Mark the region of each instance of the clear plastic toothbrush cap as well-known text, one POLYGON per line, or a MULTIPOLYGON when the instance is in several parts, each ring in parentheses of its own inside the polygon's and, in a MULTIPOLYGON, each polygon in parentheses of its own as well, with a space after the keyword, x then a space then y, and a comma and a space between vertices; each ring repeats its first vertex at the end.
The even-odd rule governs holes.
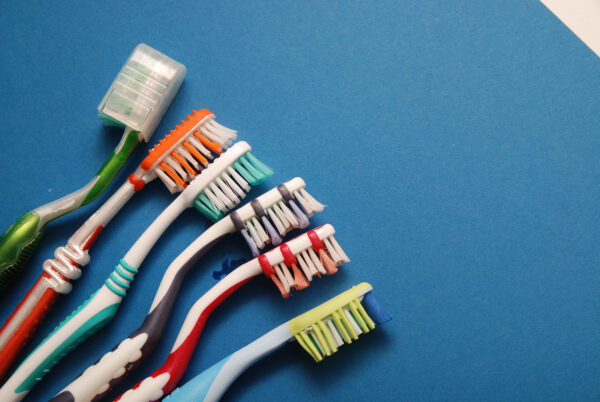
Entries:
POLYGON ((98 107, 99 117, 108 125, 126 126, 134 130, 140 131, 145 140, 148 142, 181 85, 186 72, 185 66, 143 43, 137 46, 127 60, 98 107))

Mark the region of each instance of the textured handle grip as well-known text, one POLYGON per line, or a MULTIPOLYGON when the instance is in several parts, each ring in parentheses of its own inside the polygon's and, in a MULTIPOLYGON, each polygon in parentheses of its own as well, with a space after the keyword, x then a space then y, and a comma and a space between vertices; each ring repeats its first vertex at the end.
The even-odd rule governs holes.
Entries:
MULTIPOLYGON (((68 353, 103 326, 115 315, 119 303, 105 299, 103 293, 96 292, 61 323, 26 359, 12 376, 8 380, 1 390, 3 392, 9 392, 13 395, 24 396, 55 365, 68 353)), ((0 394, 0 400, 5 395, 0 394)))
POLYGON ((21 350, 27 343, 47 314, 49 310, 58 298, 59 294, 52 289, 45 286, 45 280, 46 274, 43 274, 28 292, 23 300, 17 307, 11 316, 9 317, 0 331, 0 335, 10 337, 0 352, 0 379, 2 379, 18 356, 21 350), (29 310, 29 306, 34 306, 28 313, 22 310, 29 310), (10 333, 5 333, 5 331, 10 331, 10 333))
POLYGON ((140 362, 143 354, 143 350, 149 335, 145 333, 141 333, 136 336, 128 338, 121 342, 118 346, 107 353, 93 365, 87 368, 80 376, 57 395, 50 400, 52 401, 83 401, 100 400, 115 385, 119 383, 122 378, 140 362))
POLYGON ((0 290, 5 289, 10 283, 26 266, 31 257, 37 248, 42 236, 45 225, 40 225, 40 216, 35 212, 28 212, 16 221, 0 238, 0 290))

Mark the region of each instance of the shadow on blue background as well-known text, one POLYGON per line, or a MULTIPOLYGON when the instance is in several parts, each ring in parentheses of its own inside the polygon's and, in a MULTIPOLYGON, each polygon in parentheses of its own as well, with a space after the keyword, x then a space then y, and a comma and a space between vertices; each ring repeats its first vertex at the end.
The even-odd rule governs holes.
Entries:
MULTIPOLYGON (((311 193, 329 207, 312 222, 335 224, 338 239, 352 260, 335 277, 324 278, 285 302, 267 279, 257 278, 227 301, 210 319, 183 381, 279 324, 361 281, 369 281, 395 319, 318 365, 295 344, 251 368, 225 395, 228 400, 572 400, 598 400, 600 371, 598 296, 599 270, 598 122, 600 83, 597 57, 539 2, 268 2, 163 2, 157 3, 89 2, 34 3, 5 1, 0 19, 2 178, 0 228, 7 228, 20 214, 85 184, 119 140, 117 130, 102 128, 95 109, 129 53, 141 41, 187 65, 187 78, 154 137, 154 143, 192 109, 210 108, 220 123, 239 130, 240 138, 254 145, 254 153, 277 171, 252 197, 294 176, 303 176, 311 193)), ((169 229, 147 259, 115 321, 65 359, 30 395, 30 400, 46 400, 137 327, 144 317, 164 269, 210 223, 190 210, 169 229)), ((173 198, 156 182, 131 201, 107 228, 91 252, 92 261, 70 295, 59 302, 26 350, 31 351, 60 321, 95 290, 141 232, 173 198)), ((190 305, 215 282, 211 274, 226 260, 249 256, 241 239, 233 236, 200 261, 183 288, 158 351, 117 391, 123 392, 163 363, 190 305)), ((1 297, 0 320, 4 320, 41 272, 41 264, 108 196, 108 192, 98 201, 51 225, 28 273, 1 297)), ((140 148, 110 188, 113 192, 146 154, 140 148)))

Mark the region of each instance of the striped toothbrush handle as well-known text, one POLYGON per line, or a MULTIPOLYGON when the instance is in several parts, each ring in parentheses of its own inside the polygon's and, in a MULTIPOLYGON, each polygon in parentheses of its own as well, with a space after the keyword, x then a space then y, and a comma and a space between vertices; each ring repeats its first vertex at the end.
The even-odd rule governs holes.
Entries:
POLYGON ((162 278, 159 289, 167 289, 158 293, 153 302, 153 307, 146 316, 141 326, 133 332, 117 346, 103 356, 93 365, 88 368, 54 397, 51 401, 62 401, 66 400, 78 402, 97 400, 101 400, 116 386, 120 383, 127 374, 136 369, 147 356, 151 355, 160 339, 167 323, 176 300, 179 290, 187 273, 204 254, 221 239, 226 236, 227 232, 222 230, 223 224, 217 223, 191 243, 169 267, 162 278), (211 230, 214 226, 219 230, 211 230))
POLYGON ((68 195, 30 211, 21 217, 0 236, 0 291, 4 289, 24 270, 39 244, 47 223, 57 218, 75 210, 97 198, 107 187, 141 141, 140 132, 127 128, 123 134, 121 141, 90 182, 80 189, 68 195))
POLYGON ((231 384, 250 366, 260 359, 264 357, 280 347, 293 337, 286 322, 243 348, 237 351, 201 373, 185 384, 172 392, 165 400, 170 402, 187 401, 193 401, 216 402, 221 398, 231 384))
POLYGON ((185 319, 174 346, 169 356, 162 366, 156 370, 148 377, 120 396, 117 400, 128 401, 154 400, 170 393, 177 385, 183 376, 191 358, 206 322, 212 311, 231 295, 235 291, 258 274, 248 270, 242 275, 236 275, 235 271, 214 286, 195 303, 185 319))
POLYGON ((117 287, 109 280, 97 291, 60 324, 24 361, 15 372, 0 389, 0 400, 12 401, 22 399, 64 356, 110 321, 115 314, 123 298, 126 294, 121 288, 127 289, 133 277, 124 275, 125 271, 131 272, 136 270, 130 267, 122 260, 109 277, 120 286, 117 287))
POLYGON ((35 283, 33 287, 28 291, 24 298, 4 324, 0 330, 0 380, 2 380, 18 357, 20 352, 30 339, 35 332, 37 328, 55 302, 59 298, 59 293, 49 286, 46 280, 49 274, 43 273, 35 283))

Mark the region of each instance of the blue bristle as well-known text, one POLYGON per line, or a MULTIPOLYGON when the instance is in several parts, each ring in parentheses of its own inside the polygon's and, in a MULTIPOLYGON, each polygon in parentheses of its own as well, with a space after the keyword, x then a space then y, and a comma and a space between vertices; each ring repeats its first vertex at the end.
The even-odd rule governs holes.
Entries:
POLYGON ((361 303, 365 309, 370 318, 374 321, 376 325, 382 324, 392 319, 392 317, 377 300, 372 291, 365 294, 363 299, 361 303))

